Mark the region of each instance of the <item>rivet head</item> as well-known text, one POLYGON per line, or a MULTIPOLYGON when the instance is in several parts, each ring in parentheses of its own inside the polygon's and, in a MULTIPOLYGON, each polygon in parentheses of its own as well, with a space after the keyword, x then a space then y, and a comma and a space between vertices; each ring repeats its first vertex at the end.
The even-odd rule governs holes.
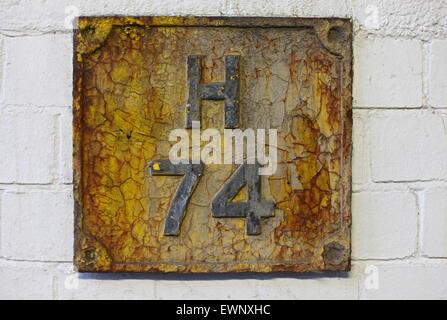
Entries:
POLYGON ((323 258, 325 263, 328 265, 332 265, 335 266, 341 264, 345 259, 346 254, 345 250, 346 251, 344 246, 336 242, 330 242, 324 246, 323 258))
POLYGON ((84 258, 87 263, 90 262, 94 261, 96 258, 96 250, 93 248, 89 248, 85 250, 84 251, 84 258))

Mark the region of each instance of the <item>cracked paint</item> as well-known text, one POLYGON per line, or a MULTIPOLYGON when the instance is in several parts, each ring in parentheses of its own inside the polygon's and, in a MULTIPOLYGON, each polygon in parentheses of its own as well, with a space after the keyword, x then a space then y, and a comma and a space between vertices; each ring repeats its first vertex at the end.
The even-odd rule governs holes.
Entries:
MULTIPOLYGON (((147 17, 81 17, 74 38, 74 106, 75 264, 80 272, 245 272, 350 270, 351 129, 352 125, 351 86, 351 22, 341 19, 147 17), (214 218, 211 211, 211 200, 240 165, 206 165, 188 204, 179 236, 165 236, 163 232, 166 216, 181 179, 177 176, 151 176, 149 164, 154 160, 167 159, 171 143, 168 139, 170 130, 184 127, 188 96, 187 55, 202 55, 202 83, 222 83, 225 79, 225 55, 239 55, 239 129, 278 129, 278 169, 274 175, 261 177, 261 198, 275 203, 274 216, 261 220, 261 234, 248 236, 245 231, 245 218, 214 218)), ((224 101, 203 100, 201 106, 202 129, 215 128, 224 133, 224 101)), ((245 200, 243 189, 235 198, 245 200)))

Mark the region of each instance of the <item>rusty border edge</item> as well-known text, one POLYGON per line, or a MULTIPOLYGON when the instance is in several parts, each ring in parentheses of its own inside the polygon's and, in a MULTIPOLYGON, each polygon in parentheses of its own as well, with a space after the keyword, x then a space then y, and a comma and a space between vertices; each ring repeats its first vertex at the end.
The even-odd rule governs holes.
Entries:
MULTIPOLYGON (((113 26, 136 25, 150 27, 200 27, 287 28, 312 27, 315 31, 320 44, 331 54, 343 61, 343 69, 342 82, 348 85, 340 90, 347 90, 346 94, 341 96, 343 104, 343 112, 342 117, 345 124, 343 129, 343 157, 341 161, 346 172, 342 172, 344 182, 340 184, 346 187, 343 191, 343 210, 340 214, 343 220, 342 227, 339 232, 345 235, 345 244, 342 263, 334 265, 325 262, 324 267, 317 270, 312 262, 297 264, 280 262, 269 264, 258 263, 254 268, 251 264, 243 263, 235 263, 236 268, 230 270, 208 267, 203 271, 192 271, 188 269, 181 269, 170 271, 181 273, 198 273, 205 272, 209 273, 248 272, 264 273, 271 272, 298 272, 351 271, 351 227, 352 221, 351 208, 352 174, 352 90, 353 76, 352 19, 344 18, 259 17, 167 16, 80 16, 78 22, 79 29, 73 30, 73 183, 74 205, 74 247, 73 260, 75 268, 80 272, 167 272, 162 266, 170 263, 139 264, 113 265, 106 248, 83 232, 82 223, 83 200, 82 195, 82 130, 83 102, 82 89, 83 57, 98 49, 102 44, 113 26), (90 26, 94 20, 101 22, 109 22, 110 30, 103 30, 102 43, 89 44, 81 43, 82 30, 90 26), (81 249, 87 249, 93 243, 102 247, 99 254, 103 260, 110 261, 101 270, 94 263, 89 264, 81 254, 81 249), (328 37, 329 31, 333 28, 341 28, 346 31, 344 39, 334 44, 328 37)), ((216 266, 215 262, 203 265, 216 266)), ((322 245, 323 257, 325 244, 322 245)))

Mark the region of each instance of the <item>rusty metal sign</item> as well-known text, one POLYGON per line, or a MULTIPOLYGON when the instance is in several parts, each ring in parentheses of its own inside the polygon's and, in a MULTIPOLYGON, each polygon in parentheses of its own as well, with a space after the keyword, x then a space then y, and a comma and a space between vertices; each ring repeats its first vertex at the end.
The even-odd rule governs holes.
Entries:
POLYGON ((338 19, 161 17, 82 17, 74 34, 74 131, 75 265, 80 272, 253 272, 350 270, 351 183, 352 73, 352 29, 350 20, 338 19))

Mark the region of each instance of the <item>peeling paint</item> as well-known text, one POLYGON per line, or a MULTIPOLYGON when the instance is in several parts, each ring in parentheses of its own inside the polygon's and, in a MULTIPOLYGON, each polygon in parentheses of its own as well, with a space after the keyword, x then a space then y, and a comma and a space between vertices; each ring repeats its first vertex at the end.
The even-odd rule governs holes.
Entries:
MULTIPOLYGON (((351 22, 341 19, 149 17, 85 17, 79 19, 79 28, 74 35, 74 106, 75 264, 80 272, 140 272, 151 271, 174 272, 245 272, 350 270, 351 131, 352 127, 351 87, 351 22), (170 145, 168 138, 170 130, 184 127, 188 94, 186 56, 196 54, 204 55, 201 66, 203 83, 221 82, 225 79, 224 56, 236 54, 240 56, 239 84, 240 128, 274 128, 278 130, 278 170, 274 175, 262 178, 261 197, 276 204, 274 216, 261 220, 261 234, 246 235, 244 218, 215 218, 211 212, 211 200, 239 165, 206 165, 187 208, 179 235, 175 237, 163 235, 164 221, 181 178, 173 176, 150 176, 147 164, 156 159, 167 159, 170 145)), ((202 100, 202 128, 224 129, 223 101, 202 100)))

